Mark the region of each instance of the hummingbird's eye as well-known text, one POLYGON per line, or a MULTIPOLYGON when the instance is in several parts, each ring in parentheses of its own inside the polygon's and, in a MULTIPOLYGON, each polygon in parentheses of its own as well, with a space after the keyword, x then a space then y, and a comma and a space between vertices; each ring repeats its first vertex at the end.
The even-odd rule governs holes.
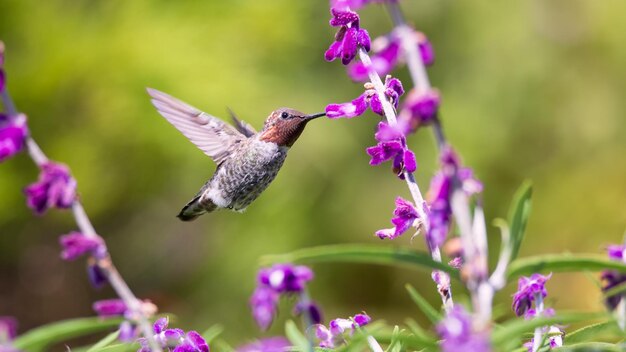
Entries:
POLYGON ((285 112, 282 112, 281 114, 281 118, 286 119, 289 117, 289 113, 285 112))

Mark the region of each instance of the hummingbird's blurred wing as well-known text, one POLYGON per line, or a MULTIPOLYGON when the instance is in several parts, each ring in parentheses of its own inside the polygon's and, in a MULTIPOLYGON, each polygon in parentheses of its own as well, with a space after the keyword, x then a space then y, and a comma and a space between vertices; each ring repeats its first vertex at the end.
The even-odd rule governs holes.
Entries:
POLYGON ((250 137, 256 134, 257 132, 254 128, 254 127, 244 121, 239 119, 233 111, 229 108, 228 110, 230 114, 236 129, 240 132, 247 137, 250 137))
POLYGON ((161 115, 165 118, 194 144, 219 165, 230 153, 236 145, 247 138, 231 126, 219 119, 193 107, 169 95, 154 89, 147 88, 148 94, 152 97, 151 101, 161 115))

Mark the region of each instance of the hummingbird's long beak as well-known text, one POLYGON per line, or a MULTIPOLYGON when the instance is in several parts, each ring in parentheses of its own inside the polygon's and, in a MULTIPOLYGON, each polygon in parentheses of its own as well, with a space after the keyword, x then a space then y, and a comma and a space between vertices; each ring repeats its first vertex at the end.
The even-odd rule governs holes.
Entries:
POLYGON ((327 114, 324 112, 320 112, 322 113, 318 113, 304 116, 302 117, 308 120, 311 120, 320 117, 324 116, 327 114))

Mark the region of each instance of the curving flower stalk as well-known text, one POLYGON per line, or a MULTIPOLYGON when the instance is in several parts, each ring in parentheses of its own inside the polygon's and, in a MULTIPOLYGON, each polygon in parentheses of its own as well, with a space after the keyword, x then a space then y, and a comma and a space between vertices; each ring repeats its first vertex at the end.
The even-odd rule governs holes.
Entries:
MULTIPOLYGON (((101 284, 103 280, 108 281, 118 296, 122 299, 128 310, 128 318, 137 321, 152 351, 160 352, 162 348, 154 342, 152 328, 147 316, 149 312, 144 312, 142 302, 135 296, 114 265, 106 247, 102 244, 98 255, 91 256, 90 269, 90 276, 94 284, 101 284), (94 276, 100 281, 93 281, 94 276)), ((79 199, 74 194, 64 207, 71 207, 76 222, 80 230, 80 234, 91 240, 100 241, 101 239, 97 234, 79 199)), ((57 168, 58 164, 52 164, 32 137, 28 130, 24 142, 27 152, 36 165, 42 170, 42 175, 46 174, 46 169, 50 164, 57 168)), ((19 113, 12 100, 5 85, 2 63, 4 45, 0 40, 0 81, 0 96, 7 116, 24 116, 19 113)), ((35 211, 40 212, 45 211, 45 209, 35 211)), ((29 202, 31 197, 29 194, 29 202)))

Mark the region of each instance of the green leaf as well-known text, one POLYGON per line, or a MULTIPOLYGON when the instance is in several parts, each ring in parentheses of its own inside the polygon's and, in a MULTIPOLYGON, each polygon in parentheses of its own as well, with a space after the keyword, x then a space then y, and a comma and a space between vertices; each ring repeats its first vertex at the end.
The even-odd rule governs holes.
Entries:
POLYGON ((313 349, 312 345, 305 336, 301 333, 296 324, 292 320, 287 320, 285 327, 285 333, 290 342, 301 351, 309 351, 313 349))
POLYGON ((424 339, 412 334, 402 331, 394 337, 391 331, 387 330, 388 331, 384 331, 376 332, 371 334, 379 343, 384 344, 391 344, 394 340, 394 338, 398 341, 402 343, 402 348, 410 350, 416 350, 426 348, 433 348, 437 346, 437 343, 435 339, 424 339))
POLYGON ((409 293, 410 296, 414 302, 427 317, 430 321, 434 324, 438 323, 441 319, 441 314, 426 301, 410 284, 406 284, 405 287, 409 293))
POLYGON ((604 291, 603 297, 606 298, 620 294, 626 293, 626 282, 624 282, 614 287, 613 287, 605 292, 604 291))
MULTIPOLYGON (((117 344, 109 345, 97 350, 99 352, 135 352, 139 349, 140 345, 137 343, 119 343, 117 344)), ((74 349, 72 349, 72 352, 77 351, 74 349)))
POLYGON ((433 347, 437 345, 437 339, 433 335, 426 331, 414 320, 409 318, 405 322, 407 326, 411 331, 416 339, 418 340, 420 344, 424 346, 433 347))
POLYGON ((624 352, 623 348, 615 344, 600 342, 590 342, 586 343, 582 343, 570 345, 559 347, 552 349, 552 351, 559 352, 573 352, 578 351, 591 352, 595 351, 610 352, 614 351, 617 352, 624 352))
POLYGON ((518 341, 521 336, 526 333, 532 333, 535 328, 557 324, 567 324, 585 320, 589 320, 608 317, 606 313, 589 313, 573 312, 571 313, 562 313, 556 316, 535 318, 530 320, 514 319, 503 324, 501 326, 498 330, 494 331, 492 335, 492 341, 495 346, 499 346, 505 344, 518 341))
POLYGON ((89 352, 93 352, 98 351, 116 341, 119 335, 120 331, 116 330, 115 332, 109 334, 105 337, 99 341, 86 351, 89 352))
POLYGON ((435 269, 449 273, 454 278, 459 278, 458 271, 445 264, 434 261, 428 253, 424 252, 419 252, 408 249, 389 246, 355 245, 350 244, 346 245, 334 245, 314 247, 297 250, 286 254, 264 256, 260 259, 262 265, 284 262, 322 263, 327 262, 341 262, 379 264, 405 267, 413 269, 426 269, 430 270, 435 269))
POLYGON ((20 336, 14 341, 14 345, 17 349, 32 352, 42 351, 48 346, 74 338, 87 335, 116 327, 122 322, 121 318, 102 319, 97 317, 91 317, 89 318, 81 318, 61 321, 39 327, 31 330, 20 336))
POLYGON ((532 182, 527 180, 523 182, 514 195, 511 205, 508 218, 509 218, 511 241, 511 260, 514 260, 517 256, 523 240, 527 223, 531 208, 532 186, 532 182))
POLYGON ((607 321, 586 326, 572 332, 565 334, 564 339, 565 343, 568 344, 584 342, 591 340, 598 340, 599 337, 609 335, 618 337, 622 336, 622 332, 614 321, 607 321))
POLYGON ((521 275, 529 275, 533 273, 566 272, 591 271, 599 271, 607 269, 617 270, 626 273, 626 264, 618 261, 610 260, 603 256, 591 254, 571 254, 565 253, 563 254, 555 254, 536 256, 517 259, 510 264, 507 274, 509 278, 515 278, 521 275))
POLYGON ((222 326, 218 324, 215 324, 203 332, 201 335, 205 339, 207 343, 209 343, 221 334, 224 330, 222 326))

